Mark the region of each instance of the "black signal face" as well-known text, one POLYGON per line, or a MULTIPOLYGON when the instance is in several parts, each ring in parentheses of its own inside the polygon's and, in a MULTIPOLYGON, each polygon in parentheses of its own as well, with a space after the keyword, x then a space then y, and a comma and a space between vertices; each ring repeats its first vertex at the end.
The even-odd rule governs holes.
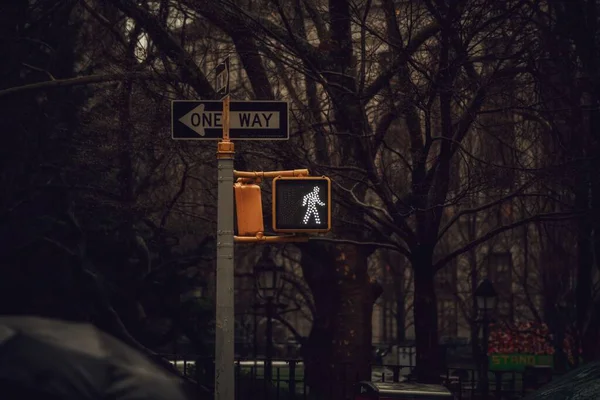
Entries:
POLYGON ((295 177, 293 178, 274 178, 273 183, 273 229, 277 232, 328 232, 331 224, 331 184, 328 177, 295 177))

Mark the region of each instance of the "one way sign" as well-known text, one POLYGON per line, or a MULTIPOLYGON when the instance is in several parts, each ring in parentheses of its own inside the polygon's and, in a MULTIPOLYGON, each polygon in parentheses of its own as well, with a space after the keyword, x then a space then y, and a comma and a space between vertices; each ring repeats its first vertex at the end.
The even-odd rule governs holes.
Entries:
MULTIPOLYGON (((279 101, 230 101, 230 140, 285 140, 289 138, 288 103, 279 101)), ((222 101, 197 101, 173 100, 171 107, 172 139, 191 140, 218 140, 222 138, 223 130, 222 101)))

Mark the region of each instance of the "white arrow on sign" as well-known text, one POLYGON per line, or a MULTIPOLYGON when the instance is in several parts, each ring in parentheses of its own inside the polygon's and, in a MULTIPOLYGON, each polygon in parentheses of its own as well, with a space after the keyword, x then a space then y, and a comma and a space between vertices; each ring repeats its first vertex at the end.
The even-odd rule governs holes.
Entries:
MULTIPOLYGON (((280 116, 279 112, 271 111, 232 111, 230 114, 230 129, 280 129, 280 116)), ((205 129, 222 129, 222 111, 205 111, 205 104, 200 104, 178 120, 201 136, 205 136, 205 129)))
POLYGON ((218 114, 219 124, 220 126, 221 124, 220 120, 222 116, 222 112, 218 112, 204 111, 205 105, 201 104, 192 110, 178 120, 201 136, 205 136, 205 128, 211 128, 213 124, 216 125, 217 114, 218 114), (210 121, 210 124, 203 124, 203 115, 204 117, 204 121, 210 121))

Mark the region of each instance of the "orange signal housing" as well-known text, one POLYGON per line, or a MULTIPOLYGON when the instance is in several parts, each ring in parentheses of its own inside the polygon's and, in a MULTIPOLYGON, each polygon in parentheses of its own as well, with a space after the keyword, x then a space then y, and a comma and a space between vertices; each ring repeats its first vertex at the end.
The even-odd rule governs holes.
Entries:
POLYGON ((237 228, 239 236, 256 236, 257 233, 264 232, 264 226, 262 204, 261 189, 259 185, 255 184, 247 184, 236 182, 234 185, 235 201, 237 218, 237 228))

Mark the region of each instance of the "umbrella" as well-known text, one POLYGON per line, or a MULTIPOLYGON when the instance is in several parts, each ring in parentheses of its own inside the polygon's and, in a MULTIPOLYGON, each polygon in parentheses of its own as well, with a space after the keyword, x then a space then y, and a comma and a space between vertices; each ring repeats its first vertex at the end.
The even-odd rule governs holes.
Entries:
POLYGON ((117 339, 100 331, 91 325, 34 317, 19 317, 0 317, 0 397, 5 399, 8 392, 18 393, 18 387, 22 387, 24 392, 16 398, 26 398, 23 393, 29 393, 31 388, 48 395, 47 399, 74 400, 102 399, 121 400, 186 400, 180 381, 155 365, 145 356, 117 339))
POLYGON ((524 398, 523 400, 552 400, 556 399, 565 400, 577 400, 600 399, 600 362, 591 362, 564 375, 524 398))

